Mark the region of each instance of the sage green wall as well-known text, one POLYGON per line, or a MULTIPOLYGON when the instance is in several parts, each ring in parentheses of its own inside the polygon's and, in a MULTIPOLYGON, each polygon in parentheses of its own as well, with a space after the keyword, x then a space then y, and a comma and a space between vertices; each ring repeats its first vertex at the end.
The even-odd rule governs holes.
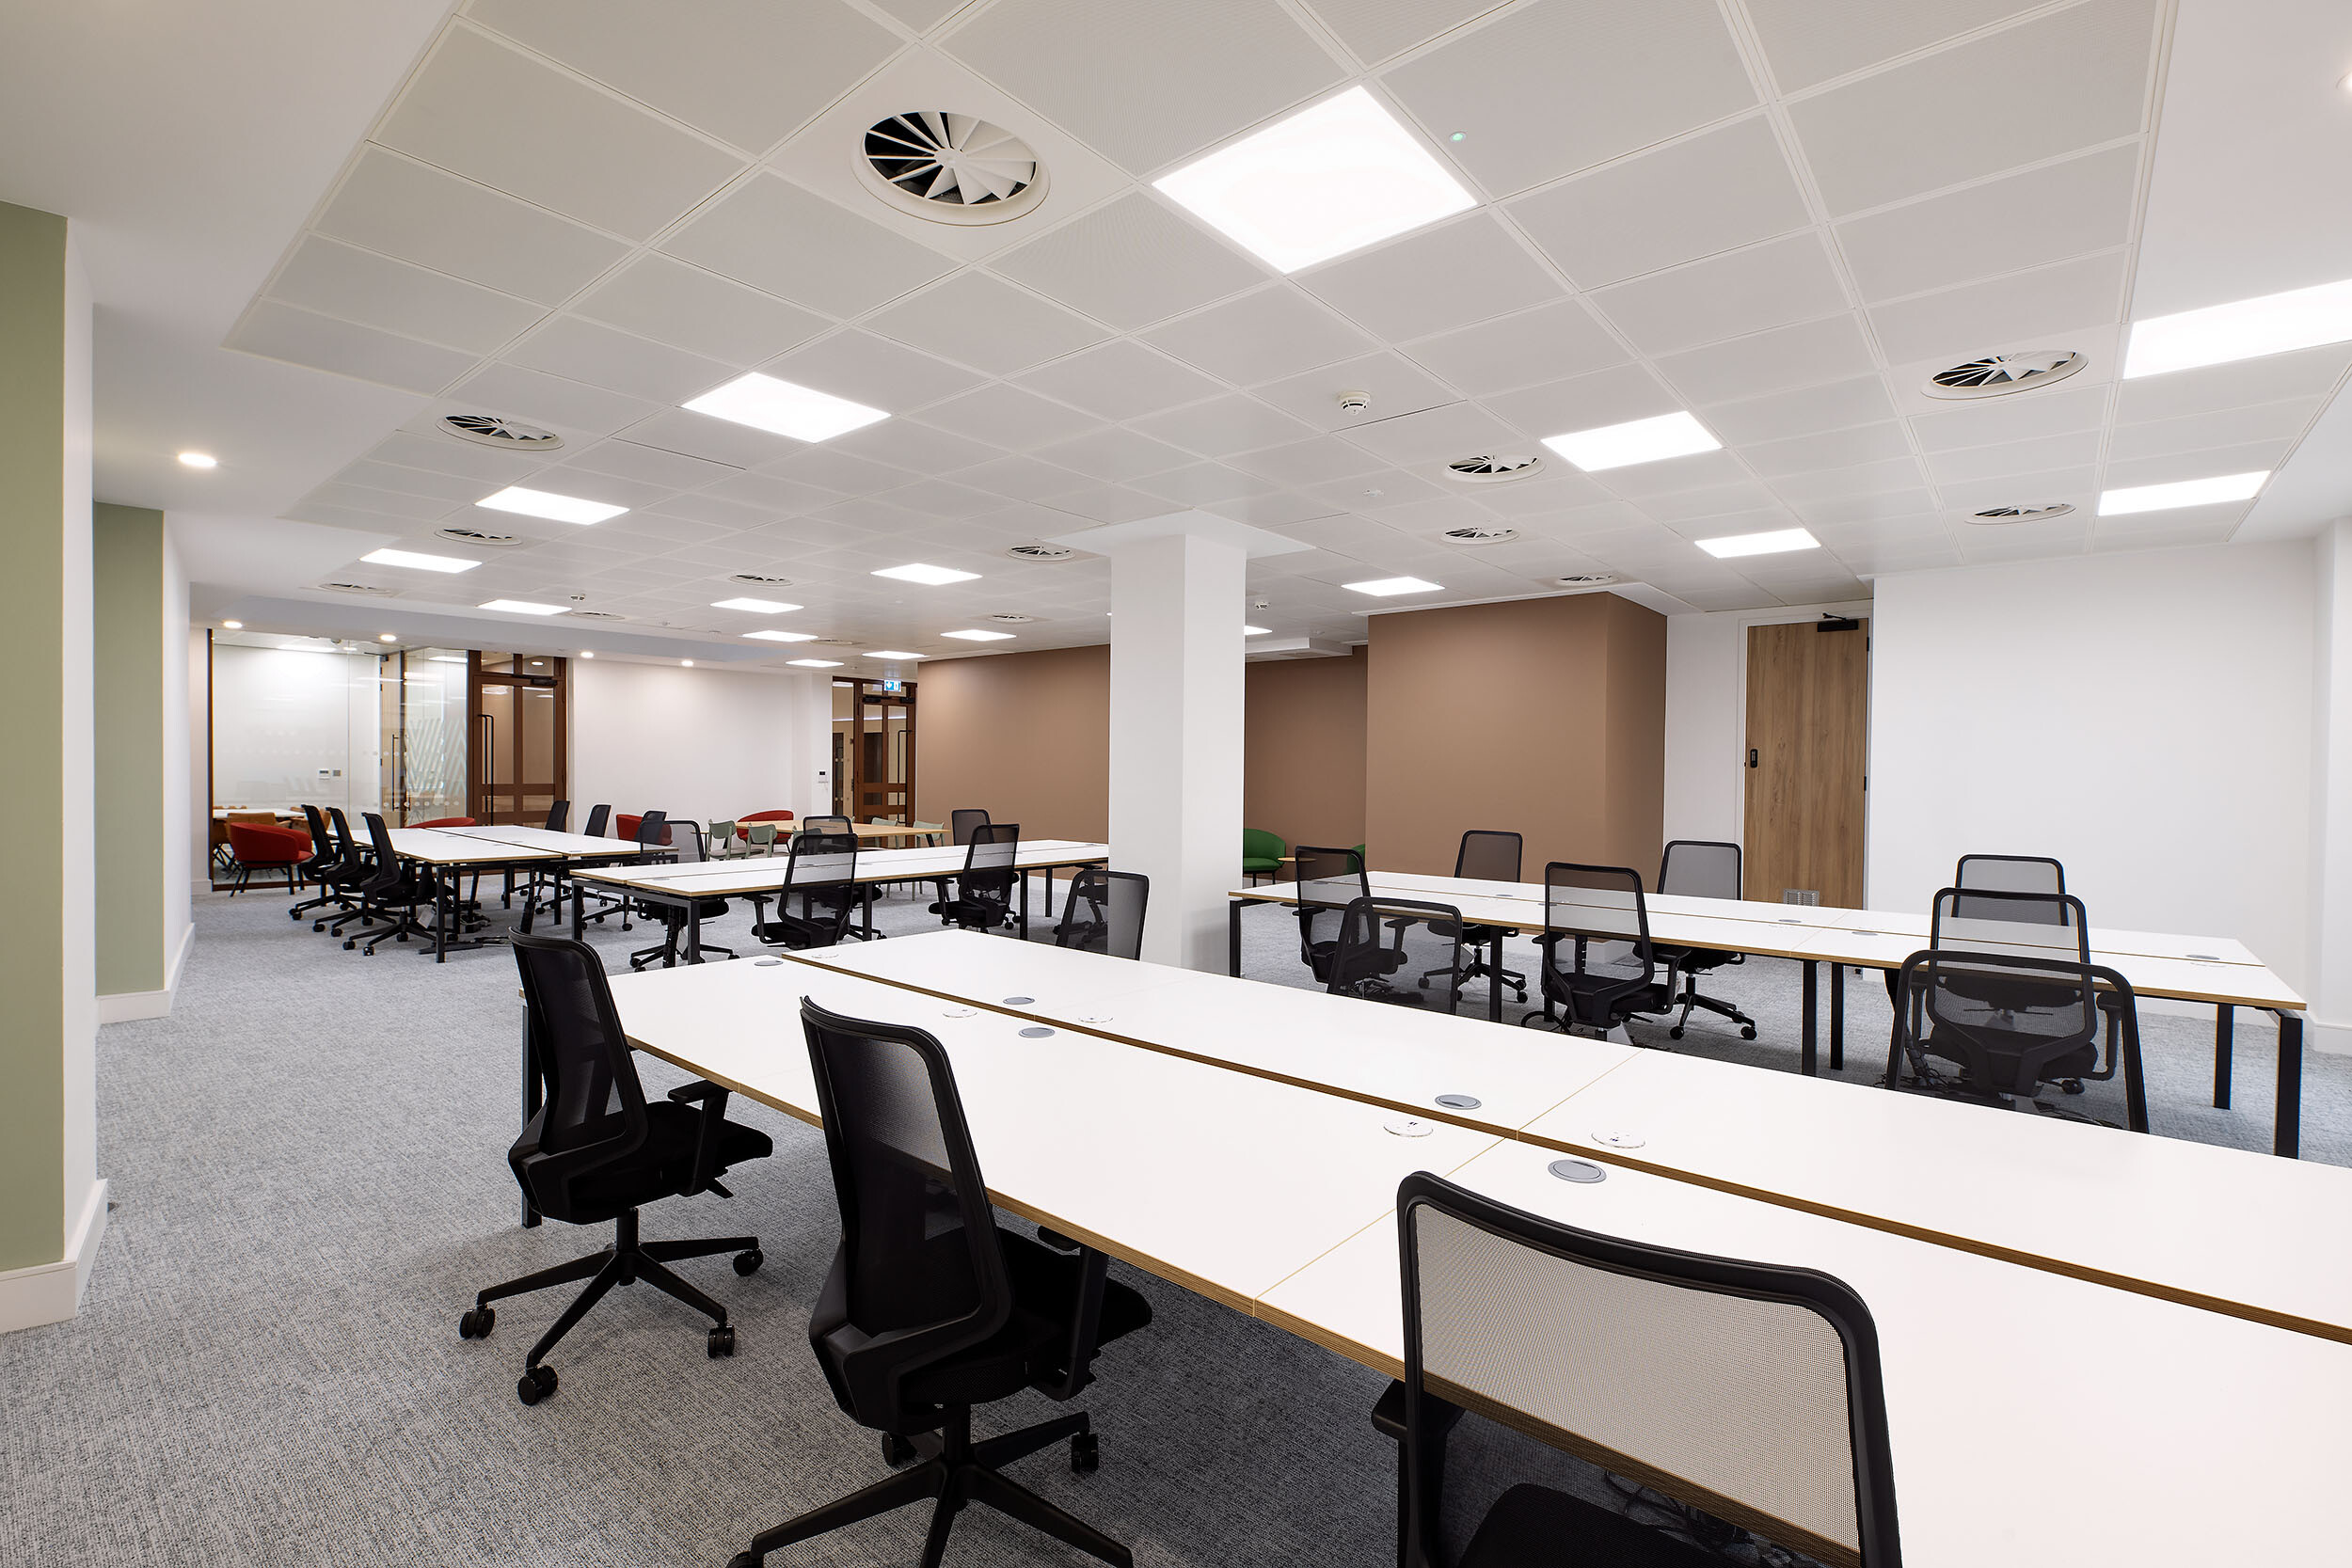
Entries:
MULTIPOLYGON (((0 544, 8 564, 0 580, 0 799, 17 824, 67 822, 65 752, 69 731, 61 700, 67 658, 87 661, 88 649, 69 647, 65 584, 84 568, 65 562, 66 540, 87 551, 87 532, 60 526, 69 499, 65 461, 69 438, 67 222, 62 217, 0 203, 0 544)), ((69 945, 58 917, 64 863, 29 852, 12 865, 8 895, 0 899, 0 990, 9 1015, 0 1032, 0 1272, 56 1260, 64 1253, 68 999, 61 985, 69 945)))
POLYGON ((93 508, 95 734, 96 988, 99 996, 162 990, 167 981, 165 745, 166 604, 164 516, 159 511, 101 503, 93 508))

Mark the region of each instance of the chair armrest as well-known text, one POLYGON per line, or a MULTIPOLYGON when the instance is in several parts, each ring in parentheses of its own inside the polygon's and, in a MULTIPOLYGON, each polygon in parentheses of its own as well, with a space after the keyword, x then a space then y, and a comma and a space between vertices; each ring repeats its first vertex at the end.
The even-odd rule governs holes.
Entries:
POLYGON ((710 1187, 716 1175, 719 1129, 723 1124, 726 1103, 730 1091, 723 1085, 707 1081, 698 1081, 670 1089, 667 1099, 679 1103, 702 1102, 702 1113, 698 1123, 691 1179, 686 1193, 690 1196, 710 1187))

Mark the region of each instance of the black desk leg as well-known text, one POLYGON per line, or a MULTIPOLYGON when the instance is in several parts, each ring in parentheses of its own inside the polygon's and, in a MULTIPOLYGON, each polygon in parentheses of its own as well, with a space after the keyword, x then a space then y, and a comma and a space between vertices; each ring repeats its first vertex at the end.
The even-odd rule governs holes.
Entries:
POLYGON ((1229 976, 1239 977, 1242 973, 1241 945, 1241 918, 1246 900, 1229 899, 1229 976))
POLYGON ((2215 1109, 2231 1109, 2233 1068, 2233 1006, 2217 1005, 2215 1042, 2215 1075, 2212 1103, 2215 1109))
POLYGON ((1808 1077, 1817 1073, 1817 999, 1818 984, 1817 962, 1803 959, 1801 1053, 1801 1071, 1808 1077))
POLYGON ((445 962, 448 946, 449 926, 455 916, 457 902, 457 873, 436 865, 434 872, 436 886, 436 963, 445 962), (445 885, 447 896, 445 912, 443 895, 445 885))
POLYGON ((1502 950, 1503 946, 1502 930, 1498 927, 1490 946, 1489 1006, 1489 1022, 1502 1022, 1503 1009, 1502 950))
POLYGON ((1043 911, 1044 918, 1050 921, 1053 916, 1053 905, 1055 887, 1055 871, 1049 867, 1045 873, 1044 907, 1043 911))
POLYGON ((2302 1014, 2283 1011, 2278 1014, 2279 1027, 2276 1103, 2274 1129, 2274 1154, 2288 1158, 2299 1158, 2299 1133, 2304 1024, 2302 1014))
POLYGON ((572 885, 572 939, 577 942, 584 939, 584 907, 585 890, 576 879, 572 885))
POLYGON ((687 903, 688 951, 687 961, 691 964, 700 964, 703 960, 700 935, 701 915, 699 899, 690 899, 687 903))
POLYGON ((1832 962, 1830 969, 1829 1037, 1829 1069, 1834 1071, 1842 1070, 1844 1066, 1843 1029, 1844 983, 1844 964, 1832 962))
MULTIPOLYGON (((524 1009, 522 1038, 522 1121, 526 1128, 541 1105, 541 1083, 530 1010, 527 1005, 524 1009)), ((526 1227, 535 1227, 542 1218, 526 1194, 521 1200, 521 1225, 526 1227)))
POLYGON ((1024 871, 1020 876, 1017 930, 1020 940, 1026 942, 1028 937, 1029 876, 1024 871))

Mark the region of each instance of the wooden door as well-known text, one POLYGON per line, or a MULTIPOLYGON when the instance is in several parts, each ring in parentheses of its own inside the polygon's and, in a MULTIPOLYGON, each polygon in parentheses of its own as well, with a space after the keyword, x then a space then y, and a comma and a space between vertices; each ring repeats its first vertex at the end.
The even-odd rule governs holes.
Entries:
POLYGON ((1790 891, 1818 893, 1820 904, 1855 909, 1863 900, 1868 630, 1866 620, 1833 630, 1834 622, 1752 626, 1747 649, 1746 774, 1743 857, 1746 897, 1777 903, 1790 891))

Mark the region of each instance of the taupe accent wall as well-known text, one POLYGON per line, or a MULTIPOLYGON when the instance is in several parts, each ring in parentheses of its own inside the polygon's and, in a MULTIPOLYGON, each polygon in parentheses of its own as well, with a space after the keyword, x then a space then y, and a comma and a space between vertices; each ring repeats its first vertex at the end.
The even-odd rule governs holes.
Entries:
POLYGON ((1106 839, 1107 832, 1109 649, 1097 646, 924 662, 916 679, 915 817, 945 823, 953 808, 987 809, 994 821, 1018 823, 1025 838, 1106 839))
POLYGON ((1462 831, 1473 828, 1517 831, 1524 835, 1524 877, 1534 881, 1549 860, 1631 865, 1652 881, 1661 847, 1666 618, 1610 593, 1375 615, 1370 617, 1366 796, 1367 858, 1377 869, 1450 874, 1462 831))
POLYGON ((1279 834, 1287 845, 1350 846, 1365 841, 1365 774, 1367 733, 1367 658, 1359 646, 1344 657, 1257 662, 1246 666, 1245 824, 1279 834))

